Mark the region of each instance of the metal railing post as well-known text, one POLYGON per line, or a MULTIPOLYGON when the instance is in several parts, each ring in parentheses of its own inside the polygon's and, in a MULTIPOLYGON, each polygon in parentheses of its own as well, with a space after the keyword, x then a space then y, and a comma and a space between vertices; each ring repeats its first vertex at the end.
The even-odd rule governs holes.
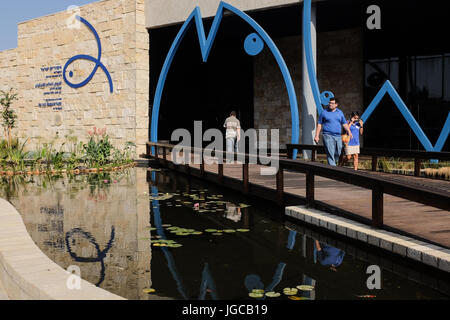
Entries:
POLYGON ((377 171, 378 161, 378 160, 377 156, 372 156, 372 171, 377 171))
POLYGON ((372 190, 372 226, 379 228, 383 225, 383 190, 382 186, 376 185, 372 190))
POLYGON ((276 180, 277 198, 277 204, 281 206, 284 204, 284 175, 283 168, 280 166, 278 169, 276 176, 276 180))
POLYGON ((315 179, 314 174, 312 171, 308 170, 306 172, 306 206, 309 207, 314 207, 314 194, 315 192, 314 177, 315 179))
POLYGON ((414 158, 414 175, 417 177, 421 176, 420 175, 421 163, 421 159, 419 158, 414 158))

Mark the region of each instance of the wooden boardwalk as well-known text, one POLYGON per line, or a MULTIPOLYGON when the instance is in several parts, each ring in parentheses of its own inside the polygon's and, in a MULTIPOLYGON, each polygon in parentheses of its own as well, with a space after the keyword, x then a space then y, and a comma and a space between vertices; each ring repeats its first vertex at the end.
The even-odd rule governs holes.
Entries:
MULTIPOLYGON (((389 195, 384 194, 384 226, 394 228, 444 246, 450 249, 450 211, 438 209, 389 195)), ((317 176, 315 176, 315 200, 351 213, 364 218, 371 219, 372 197, 371 190, 317 176)), ((427 187, 446 192, 450 195, 450 182, 425 178, 375 172, 370 172, 370 174, 381 176, 388 179, 427 187)), ((284 171, 284 193, 304 197, 306 196, 306 178, 305 174, 294 172, 284 171)), ((260 175, 261 165, 251 164, 249 168, 249 183, 264 186, 276 190, 276 180, 275 176, 260 175)), ((224 164, 224 176, 242 181, 242 164, 236 163, 234 164, 224 164)), ((205 164, 205 172, 217 174, 219 165, 211 165, 205 164)), ((199 165, 191 164, 190 167, 200 169, 199 165)), ((167 159, 171 159, 171 155, 167 155, 167 159)))

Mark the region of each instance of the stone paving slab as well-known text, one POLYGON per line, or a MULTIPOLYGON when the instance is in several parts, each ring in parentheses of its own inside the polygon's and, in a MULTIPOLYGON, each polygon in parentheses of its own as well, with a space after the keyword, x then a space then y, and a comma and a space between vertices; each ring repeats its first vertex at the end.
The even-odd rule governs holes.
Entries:
POLYGON ((0 280, 0 300, 9 300, 9 298, 0 280))
POLYGON ((67 285, 70 274, 46 256, 36 245, 29 235, 20 215, 10 203, 3 199, 0 199, 0 299, 60 300, 123 300, 125 299, 100 288, 82 279, 80 290, 70 290, 67 285))
POLYGON ((344 218, 328 213, 313 209, 307 208, 304 206, 290 206, 285 209, 286 215, 299 220, 305 223, 317 226, 342 235, 397 254, 439 269, 446 272, 450 272, 450 250, 418 240, 375 228, 344 218))

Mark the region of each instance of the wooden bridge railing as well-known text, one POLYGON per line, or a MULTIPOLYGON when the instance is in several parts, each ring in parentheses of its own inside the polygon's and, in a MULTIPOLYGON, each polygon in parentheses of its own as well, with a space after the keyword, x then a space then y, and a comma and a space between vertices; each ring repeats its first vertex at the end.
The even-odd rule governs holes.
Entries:
MULTIPOLYGON (((294 172, 298 172, 306 174, 306 196, 305 200, 308 207, 315 207, 315 176, 321 176, 329 179, 372 190, 372 225, 380 228, 383 224, 383 195, 387 194, 444 210, 450 210, 450 197, 448 192, 434 189, 422 185, 410 184, 385 177, 375 176, 367 172, 355 171, 347 168, 335 167, 319 163, 315 163, 308 161, 284 159, 278 159, 279 163, 279 167, 276 173, 276 201, 279 205, 283 205, 285 197, 283 175, 286 170, 294 172)), ((192 148, 190 150, 192 154, 196 153, 200 155, 202 160, 200 166, 200 177, 205 176, 205 171, 203 157, 206 150, 219 159, 225 159, 227 155, 235 159, 244 160, 242 164, 242 184, 238 191, 246 193, 251 193, 252 189, 252 185, 249 181, 249 172, 248 174, 249 163, 262 163, 269 164, 273 158, 247 154, 229 153, 222 151, 192 148)), ((142 156, 149 158, 155 158, 167 165, 167 151, 171 151, 176 145, 147 142, 147 154, 142 156), (162 159, 158 153, 158 150, 162 150, 162 159), (152 147, 156 149, 152 154, 152 147)), ((223 168, 224 166, 223 162, 218 164, 217 182, 222 184, 224 180, 223 168)), ((185 172, 189 174, 191 169, 188 164, 184 164, 185 172)))
MULTIPOLYGON (((360 148, 360 155, 371 156, 372 158, 372 171, 377 171, 378 157, 393 157, 414 159, 414 176, 420 176, 421 161, 434 159, 439 160, 450 160, 450 152, 440 152, 418 151, 414 151, 394 149, 363 148, 360 148)), ((311 160, 315 162, 317 153, 325 153, 324 147, 321 145, 288 144, 287 144, 287 152, 288 158, 292 158, 293 150, 296 149, 300 151, 306 150, 312 152, 311 160)))

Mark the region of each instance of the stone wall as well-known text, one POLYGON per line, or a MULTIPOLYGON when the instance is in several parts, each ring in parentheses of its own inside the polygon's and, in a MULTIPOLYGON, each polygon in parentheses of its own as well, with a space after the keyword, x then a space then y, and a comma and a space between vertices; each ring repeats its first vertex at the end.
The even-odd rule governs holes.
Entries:
MULTIPOLYGON (((362 111, 363 95, 363 67, 362 34, 359 29, 353 29, 319 33, 317 37, 317 69, 319 88, 323 91, 328 90, 333 92, 340 100, 340 107, 346 116, 350 116, 351 111, 357 110, 362 111)), ((254 118, 255 128, 268 129, 280 128, 280 147, 282 148, 291 141, 291 118, 289 100, 282 75, 275 60, 267 48, 254 59, 254 118)), ((302 40, 300 36, 292 36, 274 40, 285 60, 291 74, 299 103, 299 114, 301 117, 302 62, 302 40)))
MULTIPOLYGON (((48 76, 57 75, 58 67, 63 67, 70 58, 76 55, 89 55, 97 59, 98 50, 94 35, 82 22, 79 29, 70 29, 67 23, 74 13, 62 12, 23 22, 18 25, 18 48, 0 52, 0 90, 8 90, 13 87, 19 94, 19 100, 13 104, 13 109, 17 111, 18 125, 15 133, 21 140, 28 139, 28 148, 33 149, 39 141, 55 140, 55 144, 62 144, 65 135, 74 135, 81 139, 87 139, 87 132, 94 126, 101 128, 106 127, 114 145, 120 148, 128 141, 136 142, 137 146, 137 155, 145 151, 145 143, 148 139, 149 42, 148 33, 145 27, 145 17, 144 0, 104 0, 80 7, 79 14, 97 30, 102 46, 101 61, 110 73, 115 91, 110 94, 108 78, 100 67, 89 83, 82 87, 75 89, 66 84, 62 77, 46 78, 48 76), (40 106, 47 98, 60 99, 61 106, 40 106), (36 87, 39 83, 62 82, 59 90, 58 85, 42 88, 36 87), (49 95, 43 93, 52 91, 58 93, 49 95), (50 71, 45 68, 56 67, 50 71)), ((82 82, 93 70, 95 63, 85 60, 77 60, 69 66, 66 73, 73 72, 73 77, 66 76, 72 84, 82 82)))

